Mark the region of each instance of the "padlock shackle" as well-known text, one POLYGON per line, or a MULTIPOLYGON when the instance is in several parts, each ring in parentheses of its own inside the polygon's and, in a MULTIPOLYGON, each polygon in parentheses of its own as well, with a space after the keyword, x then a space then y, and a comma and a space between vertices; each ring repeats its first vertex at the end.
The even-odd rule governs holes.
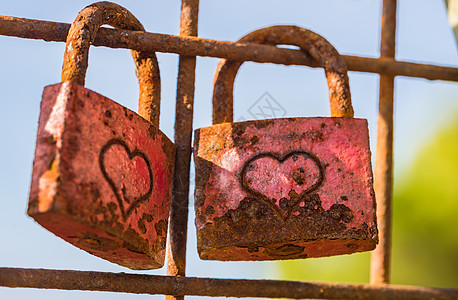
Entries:
MULTIPOLYGON (((240 39, 238 43, 252 43, 272 45, 296 45, 316 60, 324 68, 327 79, 332 117, 341 117, 352 118, 354 114, 351 102, 351 97, 347 72, 347 67, 344 60, 330 43, 321 36, 309 30, 295 26, 278 25, 264 28, 251 32, 240 39)), ((243 62, 223 59, 219 63, 214 80, 213 99, 213 124, 217 124, 227 122, 233 122, 233 90, 235 78, 239 69, 243 62)))
MULTIPOLYGON (((62 82, 67 81, 71 81, 84 86, 86 72, 88 65, 88 61, 89 47, 93 42, 100 27, 105 24, 121 29, 130 30, 144 31, 144 27, 128 10, 117 4, 104 1, 91 4, 80 11, 72 24, 67 36, 66 47, 61 78, 62 82)), ((139 115, 150 122, 158 128, 159 126, 160 102, 160 74, 157 59, 154 52, 141 52, 132 50, 131 53, 134 59, 136 67, 136 74, 138 78, 140 87, 139 98, 139 115)))

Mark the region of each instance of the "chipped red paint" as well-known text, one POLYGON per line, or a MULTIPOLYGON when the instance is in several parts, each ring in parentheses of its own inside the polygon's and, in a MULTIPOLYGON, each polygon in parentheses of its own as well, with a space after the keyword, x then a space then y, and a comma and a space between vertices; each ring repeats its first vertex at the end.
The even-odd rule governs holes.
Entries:
POLYGON ((109 99, 72 82, 65 82, 46 87, 43 93, 31 187, 28 214, 44 227, 65 240, 90 253, 118 264, 134 269, 148 269, 162 267, 165 257, 167 229, 175 148, 172 142, 154 126, 133 112, 109 99))
POLYGON ((88 50, 100 26, 107 24, 115 27, 144 31, 142 24, 125 8, 111 2, 98 2, 85 7, 77 16, 68 33, 62 73, 62 83, 45 88, 42 102, 28 213, 44 227, 69 242, 92 254, 133 269, 161 268, 164 262, 173 170, 174 166, 175 147, 159 129, 160 93, 160 73, 155 53, 132 51, 140 86, 139 101, 139 115, 112 101, 83 87, 88 63, 88 50))
POLYGON ((367 121, 362 119, 334 118, 290 118, 282 119, 221 124, 196 130, 195 158, 196 166, 196 224, 198 232, 198 245, 201 258, 223 260, 257 260, 327 256, 371 250, 376 247, 377 235, 367 121))
POLYGON ((258 260, 318 257, 372 250, 376 246, 378 239, 367 121, 362 119, 354 119, 346 65, 343 59, 329 42, 321 36, 311 31, 300 27, 279 25, 259 29, 250 33, 238 41, 245 42, 279 45, 283 44, 296 45, 309 54, 324 67, 328 83, 331 112, 331 118, 296 118, 274 119, 232 123, 233 99, 233 87, 237 71, 243 62, 226 60, 221 60, 216 72, 213 95, 213 126, 196 130, 195 137, 196 188, 195 195, 197 242, 200 257, 204 259, 227 260, 258 260))

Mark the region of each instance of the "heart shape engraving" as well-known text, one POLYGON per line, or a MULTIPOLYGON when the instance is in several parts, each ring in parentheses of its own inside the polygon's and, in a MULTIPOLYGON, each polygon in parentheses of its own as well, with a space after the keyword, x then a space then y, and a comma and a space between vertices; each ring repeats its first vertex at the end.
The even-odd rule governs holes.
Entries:
MULTIPOLYGON (((256 154, 245 162, 240 173, 240 183, 242 188, 247 194, 263 201, 270 206, 279 217, 286 221, 294 210, 307 195, 317 190, 323 184, 325 177, 325 171, 322 164, 316 155, 307 151, 301 150, 294 150, 283 154, 272 152, 264 152, 256 154), (275 180, 274 186, 267 186, 267 189, 276 190, 274 189, 283 188, 282 183, 292 179, 297 185, 301 186, 305 184, 307 180, 299 173, 305 173, 304 169, 308 169, 306 163, 310 165, 309 159, 312 165, 317 169, 318 173, 314 181, 307 186, 304 190, 299 193, 291 189, 288 195, 293 203, 289 203, 286 213, 276 203, 277 199, 269 196, 270 191, 262 190, 258 189, 255 183, 253 187, 252 179, 247 178, 247 174, 256 168, 256 162, 265 158, 272 159, 282 165, 286 162, 293 167, 296 164, 300 166, 300 172, 295 172, 291 174, 291 178, 271 178, 271 174, 266 172, 269 170, 261 170, 262 176, 267 176, 270 178, 261 178, 260 180, 266 179, 265 182, 271 182, 275 180), (300 157, 304 158, 302 162, 298 161, 300 157), (288 161, 292 158, 292 162, 288 161)), ((261 169, 258 166, 257 170, 261 169)))
POLYGON ((147 156, 142 152, 136 148, 132 152, 126 143, 122 139, 113 138, 106 143, 102 148, 99 155, 99 163, 101 171, 105 179, 108 183, 114 194, 116 198, 124 220, 130 215, 137 206, 146 200, 150 198, 153 190, 153 175, 151 165, 149 160, 147 156), (128 156, 129 160, 132 160, 137 157, 143 160, 146 164, 148 170, 149 182, 149 186, 147 192, 131 199, 130 200, 127 194, 125 185, 123 183, 121 189, 117 187, 112 177, 108 173, 105 164, 105 154, 111 147, 116 145, 122 147, 128 156), (124 202, 126 202, 130 205, 128 207, 124 207, 124 202))

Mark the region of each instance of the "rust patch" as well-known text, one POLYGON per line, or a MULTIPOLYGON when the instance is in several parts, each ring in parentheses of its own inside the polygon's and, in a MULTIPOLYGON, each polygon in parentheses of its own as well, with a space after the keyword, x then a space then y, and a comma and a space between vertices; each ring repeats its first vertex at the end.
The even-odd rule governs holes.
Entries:
POLYGON ((156 252, 162 251, 166 249, 166 241, 168 226, 168 224, 166 220, 161 220, 154 225, 157 236, 156 242, 154 247, 156 252))
MULTIPOLYGON (((342 204, 334 204, 327 211, 323 207, 318 194, 313 193, 304 197, 300 204, 295 207, 287 220, 279 218, 274 210, 262 200, 248 197, 243 200, 237 209, 230 210, 221 217, 215 218, 213 223, 206 224, 199 232, 199 247, 208 254, 212 250, 220 252, 229 245, 247 249, 251 253, 260 251, 263 247, 262 253, 272 259, 280 259, 303 258, 308 257, 306 242, 315 240, 338 239, 353 241, 348 243, 348 248, 354 252, 358 250, 357 240, 367 240, 374 237, 373 230, 363 226, 359 229, 353 228, 347 229, 347 224, 351 222, 354 217, 350 209, 342 204), (293 244, 285 241, 300 241, 303 245, 293 244)), ((311 257, 315 257, 317 253, 312 253, 311 257)), ((286 210, 290 208, 285 206, 286 210)))

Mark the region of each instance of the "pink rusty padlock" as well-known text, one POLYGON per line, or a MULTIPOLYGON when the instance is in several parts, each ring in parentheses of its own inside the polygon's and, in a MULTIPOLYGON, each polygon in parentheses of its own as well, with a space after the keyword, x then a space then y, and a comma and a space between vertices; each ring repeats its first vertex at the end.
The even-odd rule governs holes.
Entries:
POLYGON ((330 43, 314 32, 294 26, 274 26, 255 31, 242 38, 239 42, 268 44, 272 45, 287 44, 299 46, 324 67, 330 92, 331 117, 288 118, 251 121, 232 123, 233 85, 237 71, 243 62, 221 60, 215 79, 213 99, 213 126, 202 128, 195 131, 194 157, 196 168, 195 203, 198 251, 201 259, 218 260, 267 260, 330 256, 372 250, 378 242, 373 185, 367 119, 353 119, 353 114, 346 66, 343 59, 330 43))
POLYGON ((175 145, 159 130, 160 82, 158 63, 154 52, 149 53, 132 51, 140 86, 139 115, 107 98, 84 87, 84 79, 87 67, 89 46, 94 40, 100 26, 105 23, 118 28, 144 31, 140 22, 124 8, 110 2, 100 2, 88 6, 80 12, 71 27, 67 39, 61 83, 45 87, 42 100, 29 201, 28 214, 44 227, 68 242, 94 255, 132 269, 150 269, 162 267, 164 263, 175 149, 175 145))

